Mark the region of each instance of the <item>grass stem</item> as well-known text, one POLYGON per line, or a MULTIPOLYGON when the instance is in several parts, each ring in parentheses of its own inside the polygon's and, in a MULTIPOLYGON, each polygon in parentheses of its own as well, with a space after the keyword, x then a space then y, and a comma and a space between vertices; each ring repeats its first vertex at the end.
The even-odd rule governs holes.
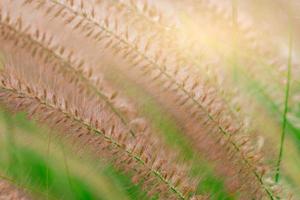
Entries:
POLYGON ((278 158, 276 166, 275 183, 279 182, 280 174, 280 167, 283 155, 284 142, 286 133, 285 128, 286 130, 287 121, 288 103, 289 99, 290 87, 291 74, 292 62, 292 49, 293 45, 292 40, 292 27, 290 22, 289 41, 289 46, 288 65, 286 81, 285 95, 284 108, 282 119, 282 128, 281 133, 280 146, 278 158))

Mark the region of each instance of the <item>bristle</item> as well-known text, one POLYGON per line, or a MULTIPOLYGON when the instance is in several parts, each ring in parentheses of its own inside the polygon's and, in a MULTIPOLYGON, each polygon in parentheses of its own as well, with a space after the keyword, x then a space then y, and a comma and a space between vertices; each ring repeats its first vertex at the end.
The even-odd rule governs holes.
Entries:
MULTIPOLYGON (((13 182, 10 182, 7 180, 0 180, 0 199, 21 200, 20 199, 24 200, 28 200, 33 199, 30 196, 13 184, 13 182)), ((0 178, 2 179, 2 177, 0 178)))
MULTIPOLYGON (((265 153, 255 142, 256 127, 246 124, 248 117, 246 99, 238 96, 243 93, 231 81, 232 75, 223 68, 234 68, 232 63, 243 66, 249 77, 264 77, 259 68, 263 65, 269 66, 283 64, 285 60, 277 44, 270 44, 258 35, 254 27, 239 19, 234 23, 228 10, 210 1, 197 1, 191 0, 179 1, 117 0, 109 1, 87 0, 43 0, 39 1, 25 0, 18 1, 4 0, 0 3, 0 49, 6 60, 1 81, 1 101, 13 111, 25 111, 30 117, 59 131, 72 141, 79 140, 82 146, 89 146, 96 155, 103 155, 118 168, 132 175, 132 183, 139 184, 151 196, 159 195, 160 199, 205 199, 211 197, 204 194, 198 197, 196 193, 196 182, 190 179, 188 174, 189 170, 177 157, 177 152, 168 146, 152 128, 150 121, 139 115, 140 111, 132 100, 123 96, 128 91, 123 91, 113 85, 111 71, 123 74, 127 82, 131 82, 155 99, 162 108, 166 110, 191 143, 191 149, 214 166, 214 173, 223 180, 227 193, 238 194, 241 199, 256 199, 273 198, 280 193, 276 183, 274 187, 264 181, 270 174, 269 167, 265 162, 265 153), (235 40, 239 40, 233 45, 223 44, 223 40, 235 40), (243 49, 251 54, 236 52, 239 48, 243 49), (239 60, 232 58, 234 53, 240 56, 239 60), (236 106, 240 106, 242 111, 237 113, 236 106), (256 58, 263 57, 261 64, 256 58), (224 33, 214 33, 219 31, 224 29, 224 33), (32 20, 33 16, 39 20, 32 20)), ((262 81, 262 88, 280 105, 281 94, 269 86, 268 78, 262 81)), ((281 72, 272 69, 277 80, 281 72)))
MULTIPOLYGON (((180 192, 181 188, 186 187, 185 184, 191 184, 188 180, 188 176, 183 173, 186 169, 173 162, 176 157, 173 153, 168 151, 154 135, 148 134, 146 135, 141 132, 135 137, 124 137, 125 130, 115 116, 108 117, 110 114, 105 111, 103 106, 101 113, 97 113, 97 119, 103 120, 102 124, 97 123, 91 115, 88 119, 88 107, 94 108, 92 103, 85 105, 79 101, 74 97, 66 95, 66 85, 64 92, 65 97, 61 96, 57 90, 55 95, 51 92, 44 89, 34 88, 18 79, 16 79, 17 75, 12 69, 6 68, 10 69, 4 73, 2 78, 3 82, 1 94, 2 98, 2 102, 6 104, 9 108, 15 111, 27 111, 29 116, 58 130, 64 133, 68 133, 68 137, 76 138, 77 134, 81 139, 80 143, 95 145, 93 143, 102 141, 100 146, 105 147, 102 152, 97 152, 101 155, 106 155, 108 160, 116 161, 117 168, 135 171, 135 176, 139 176, 139 182, 144 183, 142 173, 146 172, 155 178, 156 192, 161 191, 162 195, 173 196, 177 196, 183 199, 193 191, 189 190, 187 193, 180 192), (182 174, 180 178, 187 181, 175 185, 171 179, 164 179, 163 172, 171 171, 176 168, 177 174, 182 174), (73 105, 67 110, 62 102, 66 102, 67 96, 69 103, 73 105), (159 156, 154 159, 148 153, 156 151, 159 156), (124 162, 118 162, 120 156, 124 157, 124 162), (160 191, 160 187, 170 188, 168 190, 160 191), (80 108, 85 106, 85 112, 80 108), (13 106, 14 103, 18 106, 13 106), (45 95, 40 95, 42 93, 45 95)), ((155 184, 151 181, 150 185, 155 184)), ((74 88, 72 92, 74 96, 74 88)))

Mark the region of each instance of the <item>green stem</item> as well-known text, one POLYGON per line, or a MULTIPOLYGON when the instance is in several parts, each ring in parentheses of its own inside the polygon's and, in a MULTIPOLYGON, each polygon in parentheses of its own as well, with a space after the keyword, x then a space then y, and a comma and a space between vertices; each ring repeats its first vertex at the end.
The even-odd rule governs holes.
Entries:
POLYGON ((64 164, 66 172, 68 182, 71 190, 71 194, 74 194, 75 190, 74 189, 70 175, 70 171, 69 166, 68 164, 65 150, 62 144, 60 145, 62 145, 61 148, 63 155, 64 164))
POLYGON ((289 48, 288 65, 286 81, 285 95, 284 110, 282 118, 282 129, 280 143, 280 148, 277 162, 276 167, 275 181, 276 183, 279 181, 280 175, 280 167, 283 155, 283 150, 285 137, 286 133, 285 128, 286 130, 287 120, 288 104, 290 88, 291 73, 292 61, 292 29, 290 24, 289 43, 289 48))
MULTIPOLYGON (((46 166, 46 199, 48 200, 49 198, 49 166, 46 166)), ((48 136, 47 151, 47 157, 49 160, 50 156, 50 152, 51 138, 51 134, 52 136, 51 132, 48 136)))

